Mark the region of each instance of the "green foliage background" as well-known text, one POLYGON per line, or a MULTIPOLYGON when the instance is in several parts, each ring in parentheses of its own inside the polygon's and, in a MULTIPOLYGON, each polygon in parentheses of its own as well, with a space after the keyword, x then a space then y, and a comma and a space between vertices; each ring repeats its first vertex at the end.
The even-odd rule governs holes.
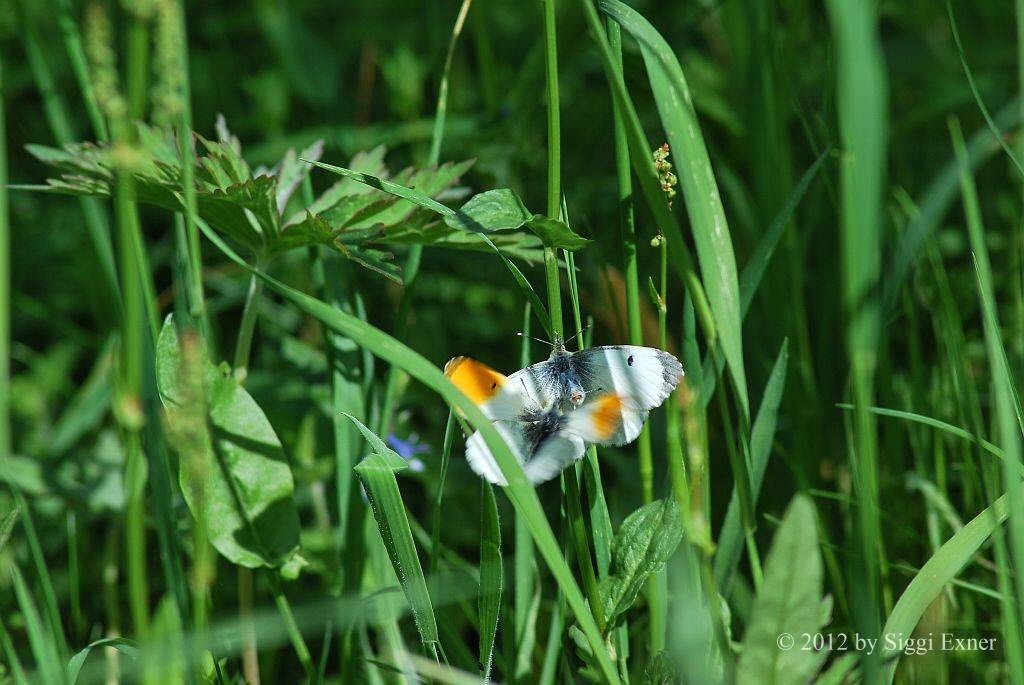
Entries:
MULTIPOLYGON (((690 402, 690 385, 650 418, 654 499, 693 505, 664 536, 688 535, 673 557, 660 560, 609 652, 632 682, 751 682, 767 659, 779 682, 805 682, 822 666, 839 683, 855 669, 868 683, 892 677, 893 660, 834 652, 814 662, 776 663, 772 611, 785 612, 785 552, 768 555, 774 539, 812 562, 799 567, 812 589, 793 612, 810 632, 880 634, 887 629, 999 638, 996 650, 902 656, 894 676, 902 682, 1024 682, 1024 645, 1017 608, 1024 534, 1016 503, 1021 411, 1015 379, 1024 373, 1024 255, 1020 125, 1024 15, 1013 3, 953 3, 964 54, 959 54, 946 8, 931 2, 723 0, 630 3, 665 39, 683 68, 728 222, 737 271, 743 274, 775 220, 784 228, 742 325, 742 351, 750 407, 723 371, 712 395, 690 402), (749 460, 755 499, 749 539, 721 540, 723 520, 738 528, 745 493, 734 477, 749 460), (941 569, 916 610, 903 603, 908 583, 926 562, 941 569), (755 424, 774 368, 782 374, 777 413, 755 424), (992 505, 1008 490, 1010 526, 972 518, 992 505), (861 21, 877 32, 883 73, 870 73, 873 39, 859 31, 861 21), (697 451, 708 470, 682 489, 669 461, 700 475, 697 451), (879 97, 884 120, 871 120, 871 97, 879 97), (870 165, 874 143, 884 144, 877 168, 870 165), (763 574, 751 546, 768 560, 763 574), (998 139, 981 113, 990 109, 998 139)), ((66 678, 62 661, 98 638, 125 636, 121 665, 131 679, 232 681, 242 677, 246 625, 256 632, 263 681, 392 682, 416 673, 458 683, 434 661, 507 683, 607 678, 564 598, 566 587, 541 559, 515 556, 535 527, 518 530, 510 499, 482 488, 462 457, 463 439, 438 388, 399 373, 389 433, 417 446, 422 469, 389 466, 387 449, 365 450, 354 432, 353 461, 375 452, 373 493, 400 493, 385 519, 411 521, 397 535, 405 563, 422 563, 423 588, 395 578, 373 526, 363 546, 338 545, 337 512, 336 421, 326 356, 332 325, 269 286, 259 301, 246 389, 278 437, 292 474, 303 561, 251 576, 214 552, 207 634, 173 612, 157 536, 173 535, 187 572, 201 555, 177 474, 181 445, 164 444, 171 465, 169 513, 147 489, 139 511, 129 507, 125 419, 116 380, 125 367, 121 322, 76 198, 14 189, 9 192, 10 286, 10 454, 0 454, 0 513, 16 511, 11 537, 0 549, 0 613, 4 626, 0 679, 18 680, 12 653, 43 682, 66 678), (149 636, 134 626, 124 536, 131 520, 142 527, 149 636), (130 671, 136 642, 176 666, 148 674, 130 671), (343 581, 351 562, 338 552, 366 556, 373 581, 343 581), (494 615, 498 623, 491 667, 479 639, 494 615), (357 629, 369 608, 399 618, 357 629), (435 644, 422 633, 426 610, 441 629, 435 644), (441 480, 446 427, 452 439, 450 466, 441 480), (392 648, 398 643, 418 657, 412 663, 392 648), (443 550, 431 545, 436 520, 443 550), (312 657, 294 643, 301 631, 312 657)), ((428 166, 437 98, 459 2, 346 1, 253 2, 185 3, 193 128, 210 140, 222 114, 251 168, 274 166, 289 151, 325 141, 321 161, 347 167, 355 154, 384 145, 389 170, 428 166)), ((537 214, 550 202, 543 4, 474 0, 451 61, 441 162, 475 161, 441 200, 453 208, 483 190, 510 188, 537 214)), ((569 225, 592 242, 572 255, 583 322, 593 345, 630 339, 611 91, 581 2, 556 2, 562 191, 569 225)), ((506 373, 547 356, 547 346, 520 344, 525 297, 494 253, 427 246, 403 324, 402 285, 345 260, 348 292, 361 294, 366 319, 440 368, 452 356, 470 355, 506 373)), ((0 1, 0 51, 8 181, 36 185, 59 175, 25 148, 96 139, 62 31, 60 7, 80 27, 92 4, 64 0, 0 1)), ((590 544, 600 578, 617 570, 600 549, 647 500, 635 445, 599 450, 601 485, 580 469, 585 507, 607 502, 609 530, 570 511, 574 483, 541 485, 536 492, 577 583, 587 593, 590 544)), ((664 270, 655 237, 664 219, 635 193, 642 338, 681 357, 689 380, 708 377, 690 363, 710 350, 706 329, 686 306, 690 283, 664 270), (647 295, 647 278, 668 303, 664 318, 647 295)), ((201 244, 212 362, 230 361, 251 276, 204 237, 201 244)), ((161 318, 181 306, 173 213, 139 203, 143 241, 161 318)), ((637 42, 623 39, 623 76, 652 147, 670 139, 656 101, 672 83, 649 74, 637 42)), ((279 254, 266 271, 297 290, 324 299, 312 249, 279 254)), ((145 120, 165 124, 159 84, 171 82, 159 45, 147 43, 145 120)), ((133 12, 104 2, 123 83, 129 81, 133 12)), ((379 429, 388 364, 365 365, 366 424, 379 429)), ((546 303, 545 273, 536 241, 516 263, 546 303)), ((672 204, 688 253, 700 253, 682 191, 672 204)), ((375 340, 337 327, 358 367, 375 340)), ((374 514, 350 472, 352 502, 372 524, 374 514)), ((80 677, 101 680, 110 662, 93 655, 80 677)), ((309 188, 317 195, 339 179, 317 168, 309 188)), ((562 270, 566 330, 573 333, 570 280, 562 270)), ((376 245, 403 267, 407 245, 376 245)), ((716 316, 720 313, 701 261, 700 275, 716 316)), ((144 408, 146 422, 166 420, 154 403, 144 408)))

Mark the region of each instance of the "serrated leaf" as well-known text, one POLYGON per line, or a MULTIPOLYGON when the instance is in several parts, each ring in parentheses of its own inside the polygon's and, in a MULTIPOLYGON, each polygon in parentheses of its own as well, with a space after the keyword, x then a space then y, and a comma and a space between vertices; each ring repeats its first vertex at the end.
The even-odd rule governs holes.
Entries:
MULTIPOLYGON (((247 392, 228 373, 206 361, 202 374, 209 405, 207 413, 205 438, 199 445, 206 468, 202 478, 193 477, 188 471, 195 463, 181 463, 179 479, 186 503, 194 514, 201 503, 210 541, 221 554, 234 563, 251 568, 281 566, 299 547, 299 519, 293 499, 293 477, 278 437, 261 409, 247 392)), ((182 381, 182 363, 178 338, 173 319, 169 315, 157 341, 156 362, 158 390, 172 428, 182 428, 196 417, 188 415, 190 399, 182 381)))
POLYGON ((516 193, 509 189, 494 189, 477 194, 468 200, 455 214, 444 217, 445 224, 455 229, 472 232, 487 232, 518 229, 533 217, 516 193))
POLYGON ((787 650, 780 649, 778 641, 781 634, 788 634, 797 638, 805 633, 816 634, 829 620, 831 602, 823 597, 823 568, 819 548, 814 506, 805 495, 797 495, 791 503, 775 536, 764 567, 764 578, 754 604, 736 674, 737 683, 764 685, 802 685, 810 681, 822 666, 827 653, 796 648, 787 650))
POLYGON ((578 235, 567 225, 560 221, 540 215, 534 215, 526 224, 541 240, 546 247, 575 251, 584 247, 592 241, 578 235))
POLYGON ((612 543, 612 574, 601 581, 599 589, 604 605, 607 631, 614 627, 617 619, 632 606, 648 577, 662 569, 683 537, 682 522, 677 502, 674 498, 666 498, 643 506, 628 516, 623 522, 612 543))

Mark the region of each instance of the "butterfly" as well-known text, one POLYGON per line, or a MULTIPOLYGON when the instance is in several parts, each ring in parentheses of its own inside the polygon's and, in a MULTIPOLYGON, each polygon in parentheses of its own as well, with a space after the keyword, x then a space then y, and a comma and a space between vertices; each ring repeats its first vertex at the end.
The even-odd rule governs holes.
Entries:
MULTIPOLYGON (((537 484, 554 478, 567 466, 583 457, 587 443, 606 444, 621 430, 623 399, 615 393, 595 393, 577 408, 567 411, 554 404, 540 406, 527 394, 518 390, 511 377, 506 377, 482 363, 466 357, 457 357, 445 366, 445 374, 492 419, 498 432, 515 454, 531 483, 537 484)), ((466 458, 473 471, 495 484, 503 485, 507 483, 481 433, 477 430, 466 442, 466 458)))
MULTIPOLYGON (((650 410, 660 405, 675 388, 683 374, 682 366, 674 356, 658 349, 636 346, 605 346, 569 353, 561 340, 556 338, 549 360, 522 369, 507 377, 477 361, 464 357, 451 360, 445 368, 446 375, 492 419, 512 447, 520 451, 520 459, 534 484, 552 478, 565 466, 581 457, 586 443, 624 445, 636 439, 650 410), (602 430, 594 429, 599 422, 602 430)), ((476 472, 494 482, 503 482, 481 436, 474 434, 467 442, 467 458, 476 472)))

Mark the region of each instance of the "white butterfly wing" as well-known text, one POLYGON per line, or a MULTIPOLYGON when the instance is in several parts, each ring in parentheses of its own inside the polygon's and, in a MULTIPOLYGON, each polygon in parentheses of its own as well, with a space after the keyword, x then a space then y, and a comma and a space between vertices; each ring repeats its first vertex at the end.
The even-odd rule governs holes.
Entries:
MULTIPOLYGON (((503 439, 505 439, 523 468, 529 481, 534 485, 555 478, 565 467, 583 457, 585 446, 582 438, 566 430, 562 430, 545 437, 532 456, 526 454, 528 447, 522 433, 522 424, 517 422, 497 421, 493 424, 503 439)), ((466 444, 466 459, 473 471, 493 484, 507 486, 507 482, 481 433, 477 431, 471 435, 466 444)))
POLYGON ((682 366, 674 356, 666 352, 652 348, 635 346, 607 346, 587 349, 573 355, 573 364, 583 378, 589 392, 613 392, 625 398, 628 403, 641 410, 649 410, 661 405, 675 388, 683 374, 682 366))
POLYGON ((573 433, 563 430, 549 436, 542 442, 533 456, 525 463, 524 468, 526 474, 531 483, 535 485, 555 478, 564 469, 584 456, 585 446, 583 439, 573 433))
MULTIPOLYGON (((493 484, 504 486, 508 484, 481 433, 477 430, 468 439, 466 445, 466 458, 473 471, 493 484)), ((495 421, 494 425, 498 432, 510 447, 521 464, 525 447, 520 425, 510 421, 495 421)))
POLYGON ((532 365, 511 374, 508 378, 508 387, 524 395, 529 406, 540 408, 546 408, 555 400, 556 387, 547 370, 549 362, 543 361, 532 365))
POLYGON ((622 398, 621 417, 621 426, 607 443, 617 445, 626 444, 636 439, 640 432, 649 410, 661 405, 675 388, 683 374, 682 366, 672 354, 653 348, 636 346, 606 346, 584 350, 573 355, 573 365, 578 371, 588 392, 614 393, 622 398))

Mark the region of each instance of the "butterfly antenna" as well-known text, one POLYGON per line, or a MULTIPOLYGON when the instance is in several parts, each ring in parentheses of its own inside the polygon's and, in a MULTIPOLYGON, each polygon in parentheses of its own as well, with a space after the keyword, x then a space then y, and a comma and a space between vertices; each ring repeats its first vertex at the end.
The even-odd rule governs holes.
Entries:
POLYGON ((574 334, 569 338, 567 340, 578 339, 578 342, 582 343, 582 337, 585 332, 594 324, 592 322, 581 328, 578 332, 574 334))
POLYGON ((526 334, 522 332, 519 332, 515 334, 520 337, 526 337, 538 342, 551 346, 555 345, 552 342, 532 336, 526 334))

